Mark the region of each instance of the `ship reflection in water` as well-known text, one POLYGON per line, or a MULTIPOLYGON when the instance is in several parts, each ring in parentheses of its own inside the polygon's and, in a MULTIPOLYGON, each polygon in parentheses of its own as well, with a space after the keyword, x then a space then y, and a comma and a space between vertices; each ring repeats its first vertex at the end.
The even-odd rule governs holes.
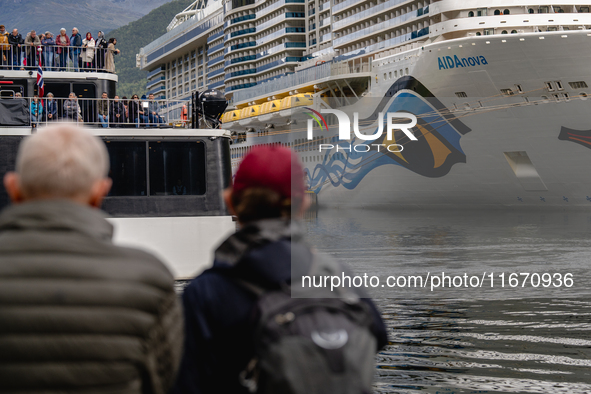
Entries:
POLYGON ((410 211, 393 213, 369 210, 349 211, 320 210, 317 218, 307 220, 309 240, 319 249, 347 263, 355 273, 379 276, 382 284, 388 276, 437 274, 479 276, 494 274, 494 288, 486 281, 478 288, 430 289, 376 287, 372 289, 389 328, 390 345, 377 356, 376 393, 409 393, 419 391, 433 393, 590 393, 591 388, 591 274, 588 269, 591 256, 591 212, 558 212, 550 213, 505 211, 471 212, 410 211), (522 275, 516 287, 510 287, 507 276, 512 273, 547 273, 572 274, 574 284, 570 287, 550 285, 533 287, 530 277, 522 288, 522 275), (504 272, 506 276, 503 289, 498 275, 504 272))

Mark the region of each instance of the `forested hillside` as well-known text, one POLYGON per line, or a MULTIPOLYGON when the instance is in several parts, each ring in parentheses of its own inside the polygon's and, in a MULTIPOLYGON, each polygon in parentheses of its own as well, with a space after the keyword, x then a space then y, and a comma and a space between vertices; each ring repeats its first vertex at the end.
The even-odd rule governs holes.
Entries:
POLYGON ((90 31, 96 38, 96 33, 100 30, 107 32, 142 17, 170 0, 93 0, 89 1, 71 0, 0 0, 0 24, 4 24, 9 31, 16 27, 24 36, 33 29, 39 32, 51 31, 54 35, 58 33, 61 27, 66 28, 69 35, 73 26, 77 26, 82 34, 90 31))
POLYGON ((117 39, 117 48, 121 50, 121 53, 115 57, 115 63, 116 71, 119 77, 119 82, 117 90, 119 95, 129 97, 133 94, 137 94, 140 96, 146 92, 146 81, 147 72, 143 71, 136 67, 136 56, 139 52, 140 48, 145 46, 152 41, 166 33, 166 28, 174 16, 192 3, 192 0, 174 0, 153 10, 148 14, 141 18, 117 29, 107 34, 107 38, 114 37, 117 39))

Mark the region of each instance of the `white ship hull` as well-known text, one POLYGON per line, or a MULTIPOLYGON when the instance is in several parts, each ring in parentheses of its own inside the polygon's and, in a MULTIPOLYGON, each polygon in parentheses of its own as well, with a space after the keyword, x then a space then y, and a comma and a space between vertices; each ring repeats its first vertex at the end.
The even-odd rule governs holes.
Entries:
MULTIPOLYGON (((423 98, 441 104, 440 108, 433 107, 440 119, 446 116, 447 126, 455 131, 455 136, 436 134, 441 125, 432 127, 428 144, 422 143, 426 151, 417 155, 415 163, 408 163, 398 155, 370 152, 364 155, 330 152, 308 149, 300 153, 307 171, 310 188, 316 192, 320 205, 360 207, 388 206, 425 208, 446 206, 479 207, 591 207, 591 131, 591 101, 586 98, 591 89, 570 82, 584 82, 591 86, 591 33, 563 32, 502 35, 465 38, 427 45, 422 48, 374 60, 371 88, 367 97, 382 98, 390 91, 396 91, 389 108, 397 108, 395 101, 405 94, 421 98, 424 92, 410 90, 409 79, 423 85, 435 98, 423 98), (449 141, 459 139, 455 144, 449 141)), ((249 138, 243 146, 306 139, 306 131, 249 138)), ((356 108, 362 119, 377 109, 373 108, 356 108)))

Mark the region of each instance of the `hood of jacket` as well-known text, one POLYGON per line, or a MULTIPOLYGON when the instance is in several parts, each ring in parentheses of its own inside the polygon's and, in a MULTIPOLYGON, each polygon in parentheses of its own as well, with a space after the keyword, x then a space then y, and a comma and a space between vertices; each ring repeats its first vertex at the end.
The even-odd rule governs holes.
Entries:
POLYGON ((231 276, 240 278, 267 288, 274 288, 284 283, 291 283, 292 259, 307 261, 311 261, 311 249, 303 242, 304 236, 303 227, 300 222, 288 219, 267 219, 250 223, 244 226, 220 245, 215 252, 215 256, 213 269, 231 276))
POLYGON ((98 209, 65 200, 38 200, 9 206, 0 215, 0 232, 9 231, 26 231, 30 230, 41 231, 72 231, 85 234, 90 237, 109 242, 113 236, 113 226, 104 219, 108 216, 98 209))

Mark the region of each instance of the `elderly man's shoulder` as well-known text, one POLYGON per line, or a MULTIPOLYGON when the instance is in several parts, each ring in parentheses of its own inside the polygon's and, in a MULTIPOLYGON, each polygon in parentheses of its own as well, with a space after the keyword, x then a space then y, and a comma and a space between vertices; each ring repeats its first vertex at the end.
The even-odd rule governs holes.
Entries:
POLYGON ((153 255, 145 251, 115 244, 111 241, 113 228, 98 210, 54 202, 27 206, 9 208, 0 215, 0 277, 3 273, 12 272, 18 276, 23 275, 28 277, 27 272, 58 277, 70 277, 84 279, 114 280, 132 282, 140 282, 146 285, 164 289, 171 289, 174 280, 172 275, 163 262, 153 255))

